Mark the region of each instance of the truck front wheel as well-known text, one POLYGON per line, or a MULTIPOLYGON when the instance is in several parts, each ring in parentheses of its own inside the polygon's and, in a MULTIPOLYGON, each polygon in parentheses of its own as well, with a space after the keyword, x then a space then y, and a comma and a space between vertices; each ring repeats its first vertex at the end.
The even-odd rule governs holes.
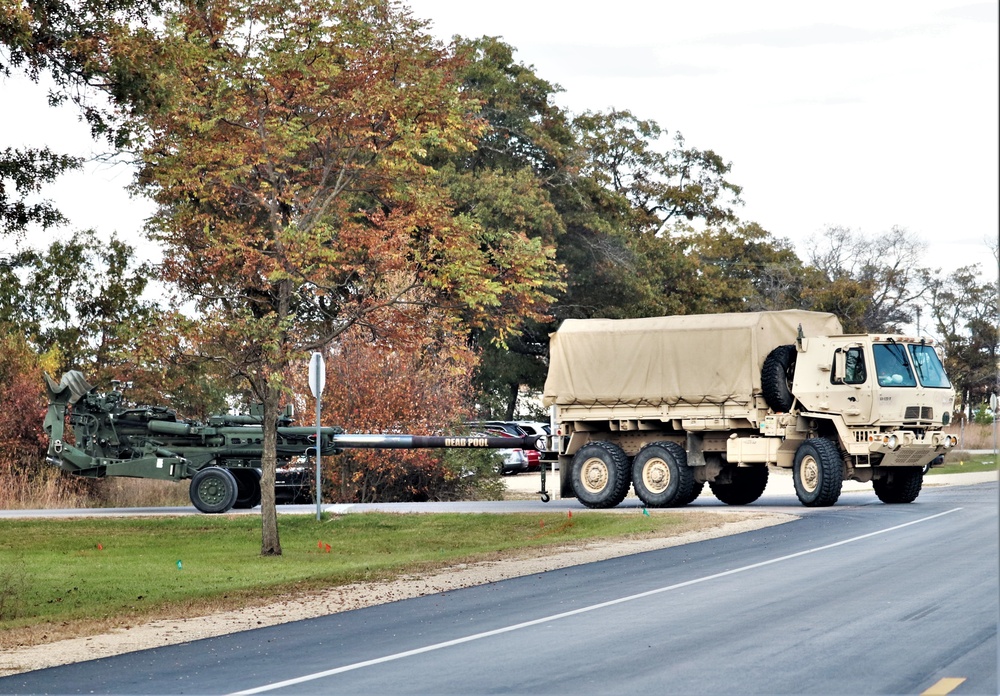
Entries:
POLYGON ((833 442, 823 438, 813 438, 801 443, 796 452, 793 469, 793 478, 796 495, 802 504, 809 507, 821 507, 834 505, 840 496, 843 480, 843 465, 838 448, 833 442))
POLYGON ((710 488, 718 500, 728 505, 746 505, 754 502, 762 495, 766 487, 768 479, 768 469, 766 465, 758 465, 747 467, 733 467, 730 482, 725 483, 717 482, 709 482, 710 488))
POLYGON ((629 460, 622 449, 614 443, 601 441, 590 443, 584 446, 574 455, 571 466, 571 481, 574 494, 581 503, 590 508, 608 508, 617 506, 627 495, 630 482, 629 460))
POLYGON ((189 490, 191 501, 198 510, 204 513, 221 513, 230 510, 236 502, 238 491, 236 479, 229 470, 219 467, 212 466, 201 469, 192 478, 189 490))
POLYGON ((678 507, 690 503, 697 497, 696 488, 701 489, 695 481, 693 470, 687 466, 686 453, 682 447, 672 442, 655 442, 645 446, 634 459, 632 467, 632 479, 637 496, 649 507, 678 507))
POLYGON ((921 468, 913 467, 906 467, 891 470, 883 476, 873 479, 873 488, 878 498, 883 502, 889 504, 901 504, 913 502, 919 495, 922 485, 923 472, 921 468))

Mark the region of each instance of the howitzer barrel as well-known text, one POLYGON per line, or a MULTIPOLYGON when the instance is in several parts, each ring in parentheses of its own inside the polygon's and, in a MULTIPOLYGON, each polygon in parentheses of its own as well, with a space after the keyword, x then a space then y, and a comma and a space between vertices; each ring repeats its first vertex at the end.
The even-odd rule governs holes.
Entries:
POLYGON ((191 425, 187 423, 166 421, 152 420, 147 423, 147 427, 149 431, 154 433, 175 435, 184 436, 189 435, 191 430, 191 425))
POLYGON ((537 449, 539 437, 520 437, 450 436, 446 437, 440 436, 392 435, 359 434, 342 435, 333 436, 335 447, 341 448, 410 449, 439 448, 478 448, 501 449, 514 448, 537 449))

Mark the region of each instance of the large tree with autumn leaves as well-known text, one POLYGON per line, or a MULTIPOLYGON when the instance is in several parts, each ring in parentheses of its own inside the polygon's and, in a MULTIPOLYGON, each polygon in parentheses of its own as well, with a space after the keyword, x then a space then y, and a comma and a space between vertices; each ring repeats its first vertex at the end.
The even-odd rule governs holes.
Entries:
POLYGON ((263 403, 264 455, 262 462, 263 555, 281 554, 274 507, 275 436, 284 372, 295 360, 330 343, 350 327, 362 325, 375 333, 402 325, 438 331, 462 320, 490 326, 502 337, 523 318, 542 314, 556 278, 552 252, 520 232, 490 233, 468 216, 456 215, 437 171, 425 162, 429 149, 470 150, 481 127, 456 85, 454 61, 398 3, 382 0, 308 0, 302 3, 253 0, 222 0, 213 3, 183 2, 167 16, 162 35, 139 35, 128 50, 158 70, 161 102, 145 114, 148 131, 138 186, 159 203, 151 234, 165 247, 165 276, 195 302, 204 327, 201 345, 246 381, 254 398, 263 403), (436 310, 433 328, 419 320, 429 308, 436 310))

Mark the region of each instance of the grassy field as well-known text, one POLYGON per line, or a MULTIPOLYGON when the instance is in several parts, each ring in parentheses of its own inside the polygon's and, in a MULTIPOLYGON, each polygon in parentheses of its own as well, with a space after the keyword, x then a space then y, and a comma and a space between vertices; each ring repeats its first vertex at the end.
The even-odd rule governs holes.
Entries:
POLYGON ((279 596, 365 580, 380 580, 470 561, 494 559, 528 549, 588 539, 643 536, 667 536, 724 522, 720 515, 654 511, 652 515, 584 512, 572 516, 550 513, 539 515, 441 514, 414 515, 358 514, 316 520, 309 516, 282 516, 280 526, 283 556, 261 558, 259 518, 254 516, 193 516, 187 517, 42 520, 4 520, 0 546, 0 648, 61 636, 87 634, 143 619, 197 615, 257 603, 279 596))
POLYGON ((998 470, 998 459, 991 454, 974 456, 962 451, 950 452, 945 459, 944 465, 931 468, 927 475, 964 473, 994 471, 998 470))

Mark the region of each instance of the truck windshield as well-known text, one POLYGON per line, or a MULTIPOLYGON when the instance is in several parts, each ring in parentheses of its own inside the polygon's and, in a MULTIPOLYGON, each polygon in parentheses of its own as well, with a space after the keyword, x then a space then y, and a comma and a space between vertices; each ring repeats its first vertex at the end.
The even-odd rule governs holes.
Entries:
POLYGON ((879 386, 908 387, 916 387, 916 382, 906 350, 903 346, 894 342, 887 344, 874 344, 873 349, 879 386))
POLYGON ((930 345, 911 345, 910 350, 914 367, 922 385, 929 388, 950 388, 951 384, 936 352, 930 345))

